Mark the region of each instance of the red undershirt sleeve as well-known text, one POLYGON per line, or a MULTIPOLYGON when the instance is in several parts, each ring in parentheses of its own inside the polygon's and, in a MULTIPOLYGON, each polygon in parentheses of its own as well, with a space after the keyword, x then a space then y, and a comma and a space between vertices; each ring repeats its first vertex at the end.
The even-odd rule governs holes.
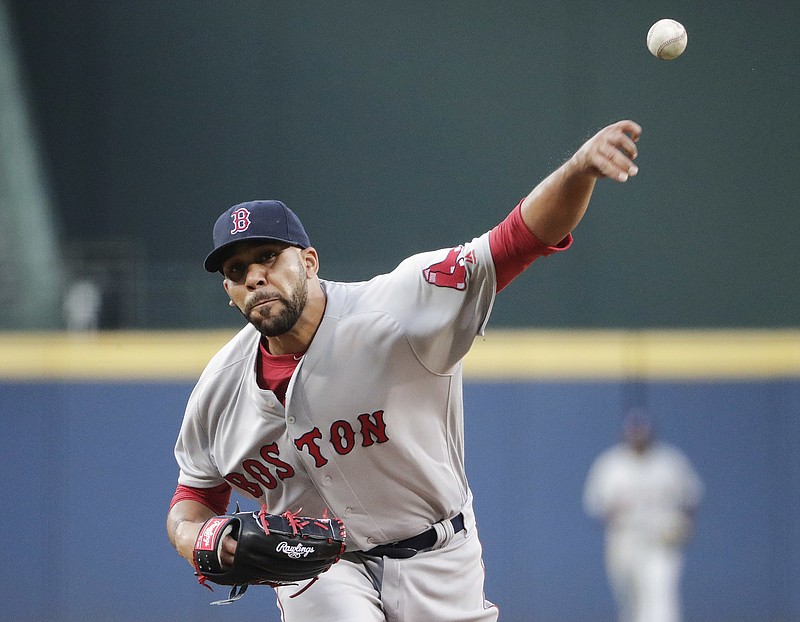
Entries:
POLYGON ((178 502, 184 500, 190 500, 198 502, 204 505, 213 511, 216 515, 222 515, 226 514, 230 500, 232 489, 227 482, 211 488, 198 488, 182 485, 178 485, 171 501, 170 509, 178 502))
POLYGON ((489 242, 492 255, 494 261, 497 281, 496 291, 500 292, 515 278, 533 263, 538 257, 545 256, 568 249, 572 242, 572 235, 568 234, 564 239, 555 246, 549 246, 540 241, 526 226, 521 215, 521 208, 522 200, 504 220, 491 230, 489 242))

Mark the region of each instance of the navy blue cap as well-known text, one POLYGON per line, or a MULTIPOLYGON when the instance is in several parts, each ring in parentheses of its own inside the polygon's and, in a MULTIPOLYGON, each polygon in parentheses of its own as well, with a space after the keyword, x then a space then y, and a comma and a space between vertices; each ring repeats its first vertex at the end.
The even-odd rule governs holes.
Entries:
POLYGON ((204 268, 210 272, 220 272, 227 248, 240 241, 245 240, 281 241, 303 249, 311 246, 310 241, 299 218, 282 202, 275 200, 259 200, 242 203, 232 206, 217 219, 213 231, 214 250, 205 258, 204 268))

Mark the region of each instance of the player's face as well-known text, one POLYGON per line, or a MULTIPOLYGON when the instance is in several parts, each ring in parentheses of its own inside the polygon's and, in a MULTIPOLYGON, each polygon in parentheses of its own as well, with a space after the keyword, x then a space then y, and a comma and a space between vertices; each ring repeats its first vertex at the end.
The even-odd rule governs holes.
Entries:
POLYGON ((648 425, 640 425, 642 424, 628 426, 625 431, 625 437, 631 447, 638 453, 643 453, 648 449, 652 442, 653 438, 653 433, 651 427, 648 425))
POLYGON ((225 278, 226 291, 248 321, 254 325, 264 336, 271 337, 286 334, 293 328, 302 314, 308 300, 308 286, 305 266, 301 258, 301 249, 271 242, 257 245, 244 245, 236 250, 223 264, 222 271, 225 278))

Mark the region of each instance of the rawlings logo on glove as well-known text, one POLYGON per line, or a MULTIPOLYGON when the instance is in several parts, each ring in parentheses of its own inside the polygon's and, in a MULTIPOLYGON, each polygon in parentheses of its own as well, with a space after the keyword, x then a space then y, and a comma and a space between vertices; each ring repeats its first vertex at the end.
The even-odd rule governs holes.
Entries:
POLYGON ((291 547, 287 542, 282 542, 277 545, 276 552, 284 553, 289 557, 295 559, 308 556, 311 553, 315 553, 315 548, 304 546, 299 543, 291 547))
POLYGON ((297 596, 310 586, 319 576, 337 562, 344 551, 346 534, 343 523, 337 518, 307 518, 286 511, 280 515, 268 514, 264 506, 260 512, 238 512, 231 515, 213 517, 204 523, 198 534, 194 549, 194 562, 199 582, 209 588, 207 581, 232 586, 229 598, 211 604, 228 604, 241 598, 249 585, 268 585, 273 587, 292 584, 309 579, 314 580, 293 596, 297 596), (220 558, 221 542, 228 534, 238 542, 233 564, 228 567, 223 565, 220 558))

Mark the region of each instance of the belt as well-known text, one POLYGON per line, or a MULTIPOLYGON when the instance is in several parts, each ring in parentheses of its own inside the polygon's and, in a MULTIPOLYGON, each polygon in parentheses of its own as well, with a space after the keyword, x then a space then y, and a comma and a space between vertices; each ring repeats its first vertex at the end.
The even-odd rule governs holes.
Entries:
MULTIPOLYGON (((435 527, 431 527, 430 529, 416 536, 392 543, 377 546, 363 553, 367 555, 371 555, 382 556, 392 558, 409 558, 414 556, 418 553, 434 548, 439 540, 439 533, 435 527)), ((463 514, 460 513, 449 521, 452 526, 453 534, 458 533, 465 528, 463 514)))

